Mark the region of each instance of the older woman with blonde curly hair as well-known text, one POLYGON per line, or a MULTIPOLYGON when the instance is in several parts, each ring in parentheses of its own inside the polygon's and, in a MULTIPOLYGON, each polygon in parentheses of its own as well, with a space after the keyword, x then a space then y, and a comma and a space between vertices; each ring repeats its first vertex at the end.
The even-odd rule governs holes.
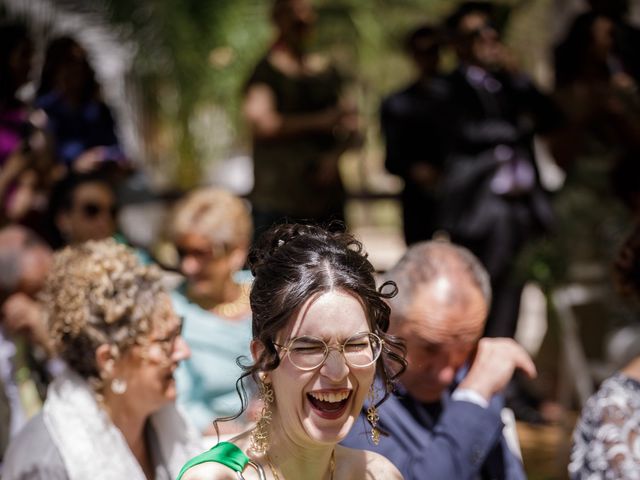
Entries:
MULTIPOLYGON (((252 226, 248 209, 243 200, 220 188, 203 188, 190 193, 176 205, 169 223, 169 233, 178 253, 180 270, 185 278, 184 284, 172 296, 176 310, 184 319, 183 334, 192 351, 192 357, 182 364, 177 374, 179 401, 191 421, 205 434, 215 434, 213 422, 217 418, 232 415, 240 408, 234 382, 242 372, 236 362, 239 357, 250 355, 249 346, 251 339, 251 314, 248 296, 250 273, 242 270, 245 263, 252 233, 252 226)), ((229 434, 244 430, 247 425, 240 419, 236 422, 221 424, 224 433, 229 434)))
POLYGON ((174 478, 183 461, 200 446, 198 435, 175 409, 176 389, 173 374, 179 362, 189 356, 189 350, 181 335, 181 322, 174 312, 168 294, 163 290, 161 272, 155 266, 142 266, 130 249, 111 240, 89 242, 63 250, 57 254, 43 294, 49 313, 49 325, 56 352, 68 365, 68 370, 50 385, 42 412, 31 420, 9 447, 3 469, 4 479, 83 479, 102 480, 122 478, 138 480, 174 478))

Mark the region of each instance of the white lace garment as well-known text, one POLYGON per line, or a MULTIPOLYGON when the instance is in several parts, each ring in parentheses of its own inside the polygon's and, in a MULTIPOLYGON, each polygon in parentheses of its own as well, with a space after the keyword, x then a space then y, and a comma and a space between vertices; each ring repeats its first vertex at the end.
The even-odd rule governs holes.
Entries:
POLYGON ((569 468, 570 477, 574 480, 608 480, 617 479, 640 480, 640 382, 618 373, 603 382, 599 390, 587 401, 573 435, 573 446, 569 468))

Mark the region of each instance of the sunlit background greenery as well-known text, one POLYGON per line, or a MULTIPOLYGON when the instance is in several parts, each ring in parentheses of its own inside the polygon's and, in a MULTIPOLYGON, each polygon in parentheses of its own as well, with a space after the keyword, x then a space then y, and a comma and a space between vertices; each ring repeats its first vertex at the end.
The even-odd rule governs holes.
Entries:
MULTIPOLYGON (((113 1, 109 2, 113 22, 128 27, 139 47, 134 72, 142 88, 145 114, 151 121, 152 131, 144 132, 154 158, 150 160, 178 173, 175 177, 180 186, 187 187, 198 182, 204 164, 217 161, 235 152, 248 150, 247 137, 239 113, 242 86, 252 67, 264 52, 273 35, 269 20, 269 2, 262 0, 216 0, 208 2, 197 0, 158 0, 143 2, 113 1)), ((315 2, 319 12, 319 22, 312 48, 328 52, 353 80, 353 87, 359 102, 370 142, 357 162, 366 161, 377 150, 377 109, 381 97, 408 80, 412 72, 400 49, 401 40, 409 29, 422 22, 436 22, 452 9, 452 0, 326 0, 315 2)), ((543 0, 535 2, 511 2, 504 4, 513 8, 507 32, 508 39, 531 51, 539 52, 546 41, 539 28, 550 2, 543 0), (519 16, 525 19, 534 26, 521 28, 517 25, 519 16), (537 35, 529 35, 532 29, 537 29, 537 35)), ((523 56, 525 69, 536 70, 539 59, 529 53, 523 56)), ((358 178, 346 182, 377 190, 375 180, 358 178)), ((350 169, 355 172, 371 171, 362 167, 350 169)))
MULTIPOLYGON (((249 152, 248 138, 239 114, 242 86, 252 67, 264 52, 273 36, 269 15, 270 2, 265 0, 93 0, 88 2, 80 0, 25 0, 34 3, 80 13, 87 23, 102 23, 135 50, 134 59, 128 79, 139 93, 135 109, 139 112, 138 135, 144 148, 141 163, 152 168, 165 184, 187 188, 202 182, 203 174, 207 167, 235 154, 249 152)), ((368 141, 363 152, 353 159, 346 159, 344 168, 347 184, 354 189, 376 191, 397 190, 398 183, 374 174, 362 179, 364 172, 380 172, 379 137, 377 129, 377 109, 382 96, 410 79, 411 69, 400 48, 403 37, 409 29, 423 22, 436 23, 454 7, 456 2, 449 0, 319 0, 314 3, 319 11, 319 21, 311 48, 328 52, 352 80, 352 90, 360 105, 368 141)), ((507 39, 520 55, 523 67, 537 75, 542 82, 546 81, 543 52, 548 42, 548 30, 539 28, 545 24, 552 0, 513 0, 498 3, 506 28, 507 39)), ((47 8, 23 8, 22 15, 41 29, 47 19, 47 8)), ((0 4, 14 5, 24 0, 3 0, 0 4)))

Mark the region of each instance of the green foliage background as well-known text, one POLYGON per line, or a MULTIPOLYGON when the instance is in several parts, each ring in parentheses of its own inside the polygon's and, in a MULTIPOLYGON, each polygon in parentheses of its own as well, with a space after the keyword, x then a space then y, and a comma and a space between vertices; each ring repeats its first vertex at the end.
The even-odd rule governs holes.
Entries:
MULTIPOLYGON (((171 176, 179 187, 190 187, 199 182, 204 165, 228 154, 230 150, 246 148, 247 138, 239 116, 242 86, 253 66, 266 49, 274 34, 269 21, 270 0, 263 0, 108 0, 107 7, 112 22, 131 37, 138 46, 134 75, 142 93, 146 143, 151 157, 149 161, 161 168, 172 170, 171 176), (210 120, 203 124, 197 119, 208 116, 210 120)), ((313 44, 314 48, 328 52, 355 81, 360 105, 365 119, 375 120, 379 100, 382 96, 406 81, 410 75, 410 68, 400 50, 401 39, 409 29, 422 22, 436 22, 452 9, 456 3, 449 0, 319 0, 314 3, 319 13, 319 22, 313 44)), ((503 5, 522 6, 530 1, 510 1, 503 5)))
MULTIPOLYGON (((95 29, 92 39, 99 55, 100 29, 116 36, 108 41, 120 41, 133 49, 134 65, 126 80, 134 95, 127 93, 120 103, 131 102, 126 115, 134 114, 144 148, 142 158, 135 158, 156 173, 154 177, 167 187, 189 188, 204 181, 203 173, 209 165, 236 154, 249 152, 249 141, 240 114, 242 87, 253 66, 275 37, 269 20, 270 0, 0 0, 0 19, 10 14, 23 18, 44 42, 52 32, 55 17, 59 25, 75 23, 74 32, 95 29)), ((400 47, 407 32, 423 22, 437 23, 457 6, 460 0, 311 0, 319 13, 319 21, 311 48, 329 53, 346 74, 352 78, 352 87, 363 117, 367 142, 357 161, 355 183, 376 191, 368 181, 361 179, 363 172, 382 170, 379 158, 378 106, 382 97, 410 80, 411 68, 400 47)), ((501 19, 509 18, 506 38, 516 52, 524 69, 545 80, 543 53, 548 45, 549 24, 556 0, 494 0, 501 19)), ((444 65, 452 66, 452 55, 445 55, 444 65)))

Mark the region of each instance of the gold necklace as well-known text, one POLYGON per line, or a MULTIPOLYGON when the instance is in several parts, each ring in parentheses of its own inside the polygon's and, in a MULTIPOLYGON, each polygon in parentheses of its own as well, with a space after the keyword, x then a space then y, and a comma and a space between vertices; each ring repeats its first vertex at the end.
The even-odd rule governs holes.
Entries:
POLYGON ((221 303, 212 308, 213 313, 228 319, 235 319, 246 312, 248 315, 249 309, 249 294, 250 288, 248 284, 239 284, 240 292, 238 297, 233 301, 221 303))
MULTIPOLYGON (((280 480, 280 478, 275 467, 272 462, 268 454, 265 451, 265 455, 267 463, 275 480, 280 480)), ((335 454, 335 448, 332 452, 330 460, 330 480, 334 480, 334 474, 336 465, 335 454)))

